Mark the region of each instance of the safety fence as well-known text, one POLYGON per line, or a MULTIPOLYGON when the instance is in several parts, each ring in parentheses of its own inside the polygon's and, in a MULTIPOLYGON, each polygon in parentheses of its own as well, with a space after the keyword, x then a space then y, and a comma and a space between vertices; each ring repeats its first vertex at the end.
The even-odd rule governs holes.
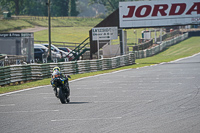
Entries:
MULTIPOLYGON (((150 39, 152 40, 149 40, 138 45, 132 46, 128 46, 131 47, 132 47, 133 51, 135 51, 144 50, 153 45, 155 40, 154 39, 150 39)), ((180 34, 180 31, 179 30, 175 30, 175 31, 170 32, 163 35, 162 36, 162 40, 165 40, 172 37, 180 34)), ((160 43, 160 37, 159 37, 156 39, 158 43, 159 41, 160 43)), ((143 40, 145 40, 144 38, 143 40)))
POLYGON ((178 36, 168 41, 165 41, 158 45, 149 49, 142 50, 136 51, 134 51, 135 57, 137 59, 149 57, 159 53, 165 49, 167 47, 171 46, 180 42, 186 39, 187 37, 188 39, 188 33, 185 33, 185 34, 178 36))
POLYGON ((106 58, 95 60, 83 60, 67 62, 54 63, 42 64, 35 64, 19 65, 15 65, 3 67, 0 67, 0 86, 9 84, 11 83, 22 82, 33 80, 37 80, 47 78, 49 78, 51 75, 53 67, 58 66, 60 67, 63 73, 67 75, 83 73, 112 69, 124 66, 135 64, 135 59, 145 58, 156 54, 164 50, 165 48, 173 45, 188 38, 188 33, 186 33, 182 35, 174 38, 174 39, 167 41, 164 42, 156 46, 149 49, 137 51, 132 52, 134 53, 130 53, 127 55, 119 56, 111 58, 106 58))
POLYGON ((66 62, 55 63, 41 64, 37 64, 17 65, 8 66, 4 67, 0 67, 0 86, 18 82, 24 82, 32 80, 37 80, 51 77, 51 75, 53 67, 57 66, 61 68, 62 73, 67 75, 83 73, 112 69, 124 66, 135 64, 135 55, 132 53, 129 54, 112 58, 107 58, 95 60, 85 60, 66 62))
POLYGON ((13 55, 9 55, 5 56, 0 56, 0 67, 5 66, 7 66, 15 64, 23 64, 23 62, 26 62, 27 57, 25 56, 15 55, 17 56, 13 55))
POLYGON ((146 49, 151 46, 153 45, 153 39, 152 39, 148 41, 139 45, 133 46, 133 51, 137 51, 146 49))

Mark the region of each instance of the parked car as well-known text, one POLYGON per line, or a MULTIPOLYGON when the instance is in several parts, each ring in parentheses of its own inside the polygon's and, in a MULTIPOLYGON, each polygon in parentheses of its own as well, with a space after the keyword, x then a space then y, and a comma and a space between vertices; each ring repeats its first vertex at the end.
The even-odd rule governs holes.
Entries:
MULTIPOLYGON (((57 47, 52 44, 51 45, 51 50, 55 52, 61 56, 61 58, 68 58, 70 62, 73 58, 73 54, 71 54, 68 52, 66 52, 57 48, 57 47)), ((50 45, 48 44, 41 44, 47 47, 50 45)))
POLYGON ((59 50, 61 54, 62 57, 64 58, 68 58, 68 59, 70 62, 73 58, 73 54, 72 54, 68 52, 62 51, 64 50, 59 50))
MULTIPOLYGON (((36 61, 37 59, 41 61, 42 61, 43 58, 47 58, 48 56, 48 48, 45 46, 41 44, 34 44, 34 54, 36 61)), ((54 58, 61 58, 60 53, 59 56, 56 52, 52 51, 51 52, 51 57, 54 58)))
POLYGON ((79 53, 72 50, 67 47, 58 47, 59 49, 72 54, 69 55, 72 56, 73 54, 74 57, 73 58, 77 56, 78 54, 79 53))
MULTIPOLYGON (((51 44, 51 52, 54 53, 52 52, 56 53, 56 58, 62 58, 60 51, 58 48, 51 44)), ((49 44, 41 44, 44 46, 48 48, 49 44)))
POLYGON ((40 44, 34 44, 34 54, 35 60, 40 60, 41 62, 43 58, 47 58, 48 54, 48 48, 47 48, 44 46, 40 44))

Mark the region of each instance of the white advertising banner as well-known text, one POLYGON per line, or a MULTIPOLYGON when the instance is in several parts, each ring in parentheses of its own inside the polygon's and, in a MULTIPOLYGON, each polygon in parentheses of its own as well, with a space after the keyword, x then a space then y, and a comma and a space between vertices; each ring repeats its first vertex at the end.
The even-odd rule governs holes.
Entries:
POLYGON ((120 26, 121 28, 140 27, 145 27, 166 26, 177 25, 196 24, 200 24, 200 0, 164 0, 160 1, 144 1, 120 2, 119 5, 119 20, 120 26))
POLYGON ((117 39, 118 37, 118 28, 116 27, 99 27, 97 28, 93 28, 92 31, 92 38, 93 42, 95 40, 110 40, 117 39))

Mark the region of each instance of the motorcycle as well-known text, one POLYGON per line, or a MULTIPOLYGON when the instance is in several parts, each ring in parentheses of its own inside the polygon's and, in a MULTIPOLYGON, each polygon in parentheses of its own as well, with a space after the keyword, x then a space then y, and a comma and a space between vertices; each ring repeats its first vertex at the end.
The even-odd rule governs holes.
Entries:
POLYGON ((69 94, 70 96, 70 91, 68 83, 68 81, 66 81, 66 77, 67 79, 72 77, 69 76, 65 77, 57 71, 56 71, 54 72, 53 72, 52 76, 53 80, 51 82, 52 86, 54 87, 55 95, 59 100, 60 98, 60 102, 63 104, 71 102, 70 101, 69 94))

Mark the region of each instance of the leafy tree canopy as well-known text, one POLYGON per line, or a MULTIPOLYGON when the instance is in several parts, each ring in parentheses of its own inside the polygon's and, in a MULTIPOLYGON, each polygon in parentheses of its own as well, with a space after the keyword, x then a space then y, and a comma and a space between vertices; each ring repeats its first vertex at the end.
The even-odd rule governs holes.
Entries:
MULTIPOLYGON (((30 15, 43 16, 47 16, 47 4, 48 0, 0 0, 0 8, 2 8, 2 10, 10 11, 12 14, 19 15, 30 15)), ((76 1, 78 0, 51 0, 51 15, 54 16, 77 16, 78 14, 75 7, 76 7, 76 1), (71 9, 73 10, 69 10, 69 8, 71 9), (72 4, 69 4, 70 3, 72 4)))
POLYGON ((139 1, 137 0, 89 0, 89 4, 94 4, 95 3, 104 5, 107 9, 108 13, 109 14, 116 10, 116 8, 117 10, 119 6, 119 2, 126 1, 139 1))

